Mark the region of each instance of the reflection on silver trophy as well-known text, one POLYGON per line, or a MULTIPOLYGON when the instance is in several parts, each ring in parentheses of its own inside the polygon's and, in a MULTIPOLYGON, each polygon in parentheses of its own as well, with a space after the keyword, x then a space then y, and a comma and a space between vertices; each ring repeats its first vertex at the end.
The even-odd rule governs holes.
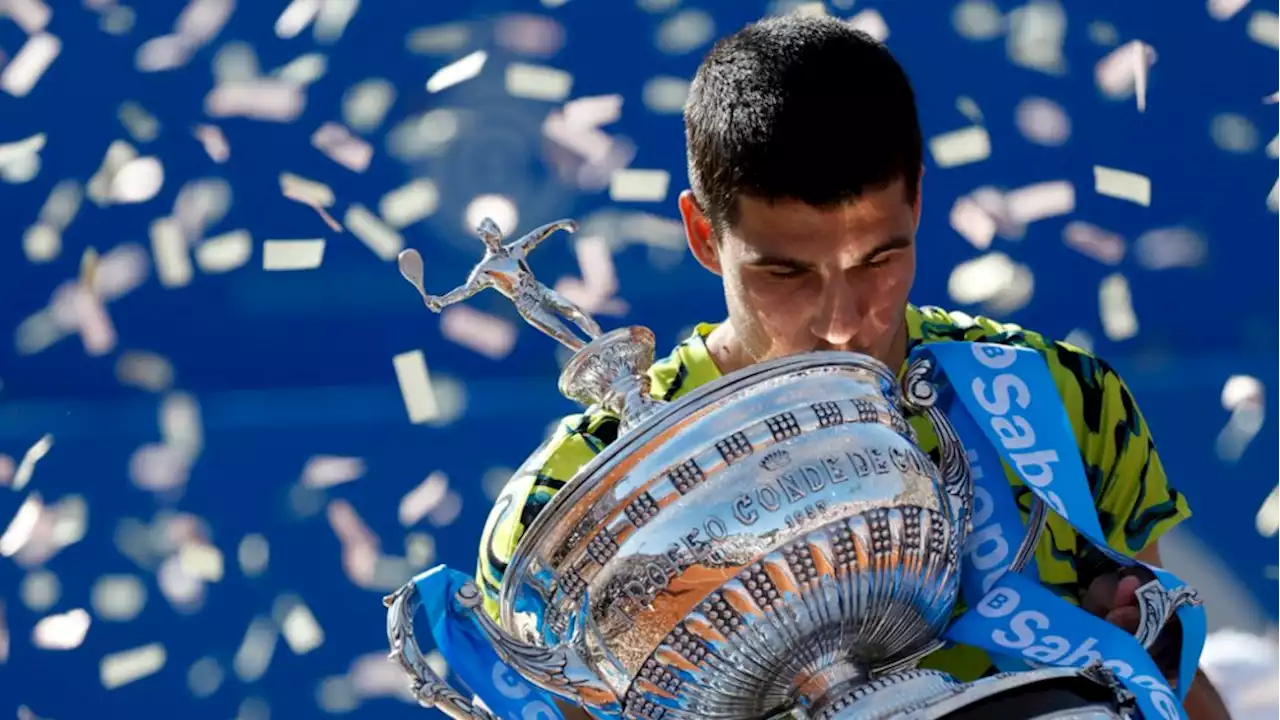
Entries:
MULTIPOLYGON (((580 308, 536 281, 526 261, 528 252, 556 230, 575 230, 573 221, 554 222, 506 244, 491 220, 477 229, 487 249, 465 285, 439 298, 426 293, 421 255, 409 249, 400 256, 400 269, 434 312, 490 286, 510 298, 528 322, 575 352, 560 377, 560 392, 580 403, 614 413, 621 419, 620 436, 555 496, 524 535, 506 571, 500 597, 500 624, 483 612, 479 588, 468 583, 459 594, 501 659, 532 683, 603 718, 940 718, 987 712, 993 698, 1068 690, 1076 703, 1018 717, 1120 718, 1130 713, 1125 691, 1104 668, 1048 668, 1001 674, 967 684, 915 665, 939 646, 957 600, 961 550, 968 532, 972 485, 963 447, 938 407, 926 362, 914 362, 900 384, 892 370, 871 357, 845 352, 814 352, 750 366, 669 403, 650 398, 647 371, 653 360, 654 334, 639 326, 604 333, 580 308), (939 466, 917 446, 906 413, 922 414, 934 425, 941 444, 939 466)), ((412 583, 388 598, 391 653, 411 675, 419 702, 456 718, 492 718, 491 713, 432 674, 412 634, 412 618, 418 603, 412 583)), ((1037 504, 1012 569, 1022 569, 1040 538, 1044 508, 1037 504)))

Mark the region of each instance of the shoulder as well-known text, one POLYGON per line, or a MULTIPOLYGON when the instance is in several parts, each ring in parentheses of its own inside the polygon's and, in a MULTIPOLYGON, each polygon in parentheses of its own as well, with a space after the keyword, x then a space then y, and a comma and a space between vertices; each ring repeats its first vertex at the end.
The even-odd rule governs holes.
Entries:
POLYGON ((1114 375, 1115 371, 1103 361, 1088 351, 1072 344, 1054 339, 1012 323, 1005 323, 981 316, 971 316, 962 312, 945 310, 937 307, 926 306, 909 308, 908 319, 913 341, 923 343, 954 341, 981 342, 1033 349, 1042 356, 1060 386, 1065 380, 1093 387, 1102 387, 1104 375, 1114 375))

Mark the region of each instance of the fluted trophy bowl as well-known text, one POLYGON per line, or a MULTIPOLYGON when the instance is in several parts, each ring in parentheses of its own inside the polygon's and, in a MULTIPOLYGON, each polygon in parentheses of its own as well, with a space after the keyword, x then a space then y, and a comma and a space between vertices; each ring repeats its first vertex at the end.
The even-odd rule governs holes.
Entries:
POLYGON ((955 603, 963 528, 941 472, 916 445, 894 376, 881 362, 853 353, 824 352, 765 364, 720 379, 657 411, 611 445, 554 497, 525 534, 505 574, 500 601, 503 627, 527 643, 554 646, 575 641, 567 632, 575 617, 584 618, 579 649, 632 716, 754 718, 797 703, 814 710, 877 673, 906 664, 935 648, 955 603))

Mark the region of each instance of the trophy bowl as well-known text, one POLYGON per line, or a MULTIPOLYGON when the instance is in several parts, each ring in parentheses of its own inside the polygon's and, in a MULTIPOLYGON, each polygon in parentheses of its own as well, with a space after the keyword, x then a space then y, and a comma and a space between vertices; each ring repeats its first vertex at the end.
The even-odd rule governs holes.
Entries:
MULTIPOLYGON (((551 500, 522 538, 505 574, 499 603, 503 630, 528 647, 568 647, 617 701, 586 704, 617 707, 623 716, 661 719, 685 717, 758 718, 786 708, 803 706, 814 718, 838 707, 871 678, 907 666, 936 647, 955 604, 965 521, 960 502, 947 493, 961 478, 949 478, 917 447, 894 373, 873 358, 844 352, 823 352, 756 365, 699 388, 675 403, 661 403, 591 462, 551 500)), ((952 469, 968 478, 964 462, 952 469)), ((923 672, 921 682, 942 682, 923 672)))

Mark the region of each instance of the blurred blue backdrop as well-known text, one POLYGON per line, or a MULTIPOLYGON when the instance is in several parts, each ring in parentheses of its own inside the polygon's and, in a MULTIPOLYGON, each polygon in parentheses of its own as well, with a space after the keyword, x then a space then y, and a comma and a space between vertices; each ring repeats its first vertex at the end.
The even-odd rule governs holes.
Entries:
MULTIPOLYGON (((417 3, 406 0, 194 0, 188 2, 11 0, 0 10, 0 350, 0 562, 0 714, 23 705, 40 718, 119 717, 181 712, 188 718, 416 717, 425 712, 403 702, 405 681, 386 661, 380 594, 437 561, 469 569, 493 493, 570 404, 556 394, 557 353, 492 292, 443 317, 430 314, 390 260, 402 244, 424 251, 429 288, 441 293, 461 281, 481 250, 468 228, 485 212, 512 231, 572 215, 584 230, 546 242, 533 267, 600 312, 605 327, 631 322, 652 326, 664 346, 724 312, 719 285, 686 252, 673 198, 686 185, 680 109, 685 85, 712 40, 768 13, 821 11, 822 4, 670 0, 417 3), (429 376, 424 415, 412 418, 392 358, 421 350, 429 376)), ((1276 231, 1276 6, 1274 2, 844 1, 824 8, 884 37, 915 82, 928 147, 916 301, 991 315, 1091 346, 1126 376, 1152 426, 1171 479, 1193 504, 1190 533, 1269 623, 1276 618, 1274 506, 1277 430, 1266 408, 1277 378, 1276 231)))

